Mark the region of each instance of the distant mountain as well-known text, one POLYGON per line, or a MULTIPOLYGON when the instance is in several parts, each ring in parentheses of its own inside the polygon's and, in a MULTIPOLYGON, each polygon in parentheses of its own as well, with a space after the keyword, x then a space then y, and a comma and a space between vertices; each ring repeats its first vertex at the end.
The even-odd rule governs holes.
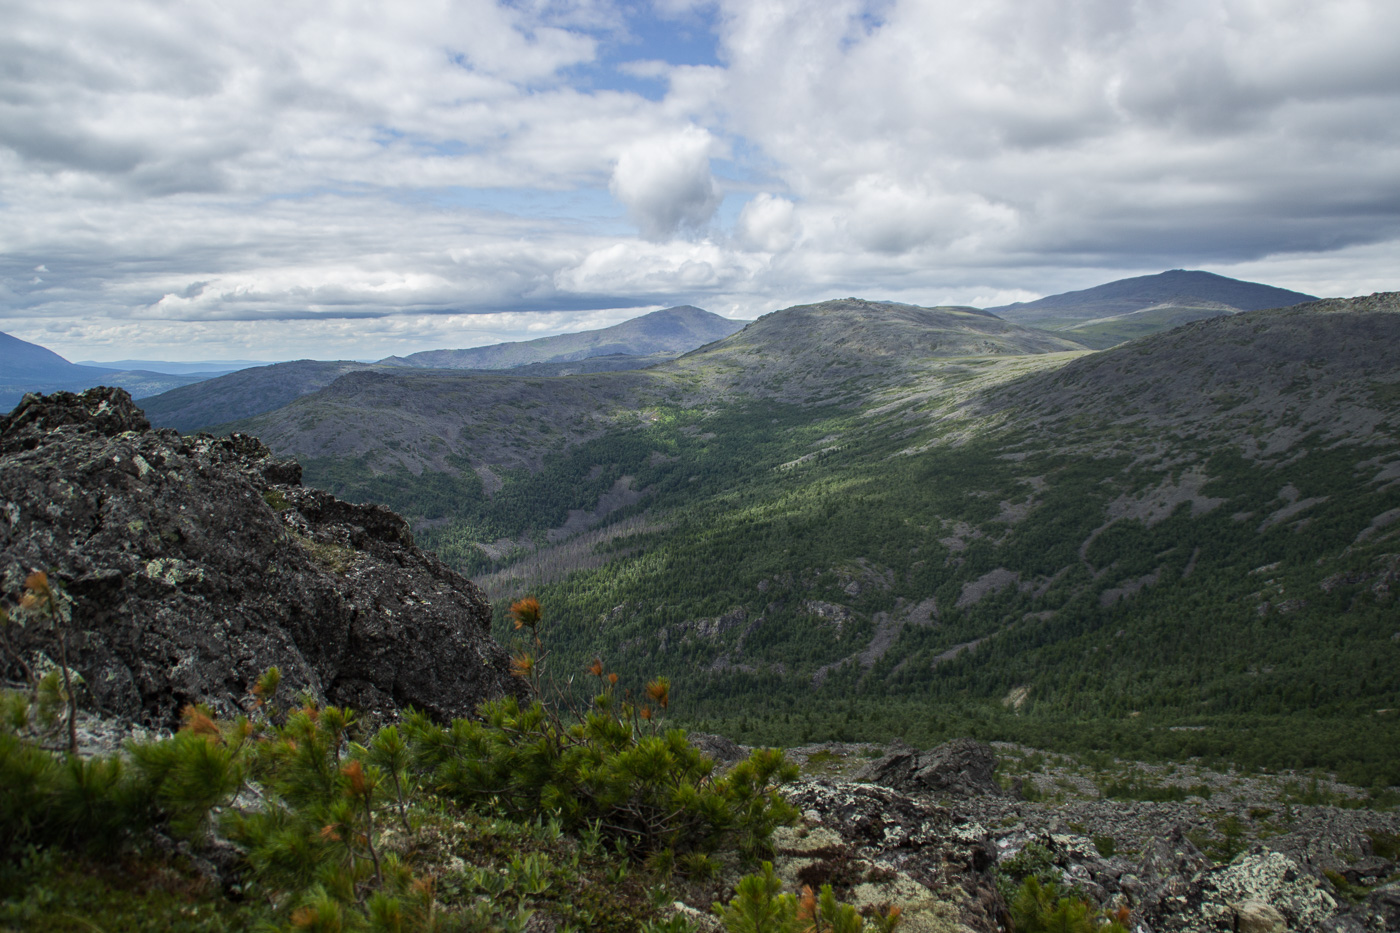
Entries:
POLYGON ((651 313, 609 328, 470 349, 426 351, 403 357, 390 357, 372 364, 349 361, 326 362, 306 360, 249 368, 142 402, 151 424, 187 431, 240 421, 280 409, 296 399, 323 389, 345 373, 366 370, 464 369, 494 371, 517 368, 523 376, 553 376, 635 369, 670 359, 739 330, 746 322, 729 320, 694 307, 684 306, 651 313))
POLYGON ((969 308, 929 308, 851 298, 789 308, 770 313, 728 337, 642 371, 608 371, 559 377, 532 371, 562 364, 533 364, 505 371, 381 368, 341 379, 284 407, 218 426, 256 435, 280 453, 309 460, 308 481, 322 481, 317 460, 354 458, 380 472, 404 469, 416 475, 455 472, 463 455, 489 469, 537 468, 543 458, 610 429, 617 421, 634 426, 640 413, 660 403, 705 406, 743 399, 857 405, 882 389, 898 390, 931 371, 977 369, 983 362, 1086 350, 1079 344, 969 308))
POLYGON ((43 347, 0 332, 0 355, 6 362, 0 377, 4 382, 33 381, 65 381, 78 380, 116 371, 112 368, 80 366, 43 347))
POLYGON ((922 307, 897 303, 849 298, 787 308, 764 316, 727 339, 685 355, 661 371, 688 373, 719 389, 811 401, 864 391, 876 384, 898 384, 927 369, 930 361, 978 357, 1002 357, 1084 350, 1082 345, 1052 334, 1011 323, 971 307, 922 307))
POLYGON ((246 368, 269 365, 268 361, 233 360, 170 361, 129 359, 110 361, 80 361, 79 365, 126 371, 136 370, 156 373, 182 375, 198 375, 209 378, 246 368))
MULTIPOLYGON (((609 354, 576 360, 531 363, 512 368, 511 373, 524 376, 547 377, 564 376, 643 369, 673 360, 676 355, 670 352, 645 355, 609 354)), ((481 372, 501 372, 498 370, 481 370, 481 372)))
POLYGON ((680 306, 655 312, 603 329, 467 349, 426 351, 403 357, 388 357, 381 364, 425 368, 500 370, 536 363, 571 362, 599 356, 639 356, 662 355, 673 357, 727 336, 741 329, 747 322, 731 320, 692 306, 680 306))
POLYGON ((118 386, 127 390, 135 398, 141 398, 208 378, 208 374, 189 374, 181 375, 80 365, 72 363, 49 349, 0 332, 0 359, 4 359, 4 367, 0 371, 0 411, 7 411, 14 407, 27 392, 51 393, 57 391, 79 392, 98 385, 118 386))
POLYGON ((1102 348, 1197 320, 1241 312, 1285 307, 1318 299, 1314 296, 1261 284, 1238 280, 1202 271, 1174 270, 1163 273, 1120 280, 1083 290, 1049 296, 1032 302, 1019 303, 986 309, 998 316, 1017 323, 1059 331, 1088 346, 1102 348))
POLYGON ((244 369, 142 400, 142 408, 155 427, 170 427, 185 432, 250 417, 280 408, 300 397, 324 388, 346 373, 373 368, 373 364, 350 361, 327 361, 302 360, 244 369))

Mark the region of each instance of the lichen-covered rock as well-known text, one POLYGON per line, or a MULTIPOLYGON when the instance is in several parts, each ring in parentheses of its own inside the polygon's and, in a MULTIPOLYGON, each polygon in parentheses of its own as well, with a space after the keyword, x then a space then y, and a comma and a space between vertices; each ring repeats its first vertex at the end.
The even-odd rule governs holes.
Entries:
MULTIPOLYGON (((153 431, 123 389, 97 388, 79 395, 27 396, 11 414, 0 418, 0 586, 7 597, 17 597, 26 575, 39 568, 64 585, 73 599, 71 664, 82 674, 92 705, 107 714, 156 725, 170 724, 185 703, 205 702, 222 714, 237 713, 259 673, 275 664, 288 688, 370 713, 389 714, 411 704, 439 718, 468 715, 482 699, 520 691, 503 650, 491 639, 489 606, 477 587, 416 547, 405 521, 383 507, 353 505, 299 485, 301 469, 291 461, 278 461, 253 437, 183 437, 171 430, 153 431)), ((14 651, 35 661, 53 653, 52 637, 33 628, 15 634, 14 651)), ((21 672, 14 656, 5 656, 5 674, 13 679, 21 672)))
POLYGON ((803 813, 805 824, 800 833, 787 833, 775 839, 785 870, 795 884, 832 884, 838 896, 867 905, 895 904, 905 912, 901 929, 940 931, 998 931, 1005 905, 989 872, 996 858, 982 825, 958 818, 945 808, 878 785, 810 781, 788 786, 784 795, 803 813))
POLYGON ((1231 931, 1246 929, 1271 930, 1319 930, 1335 918, 1340 904, 1322 887, 1320 882, 1290 857, 1261 848, 1239 856, 1228 865, 1210 868, 1193 876, 1178 897, 1164 899, 1143 909, 1143 917, 1156 933, 1171 931, 1231 931), (1268 905, 1269 911, 1260 910, 1260 905, 1268 905))
POLYGON ((878 784, 908 793, 921 793, 962 797, 1004 794, 993 775, 996 764, 996 757, 991 747, 975 740, 965 738, 951 741, 930 750, 921 752, 898 742, 880 759, 869 764, 855 776, 856 780, 878 784))

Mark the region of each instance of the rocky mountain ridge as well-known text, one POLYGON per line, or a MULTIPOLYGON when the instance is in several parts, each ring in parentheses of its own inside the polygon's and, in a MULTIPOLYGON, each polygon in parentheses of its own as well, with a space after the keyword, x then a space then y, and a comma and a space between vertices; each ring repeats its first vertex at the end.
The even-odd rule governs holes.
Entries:
MULTIPOLYGON (((83 675, 87 698, 102 713, 157 725, 174 722, 183 704, 206 703, 221 715, 234 715, 250 701, 250 688, 262 671, 276 664, 292 691, 303 690, 320 701, 348 704, 370 715, 390 715, 411 704, 441 719, 471 714, 481 699, 520 691, 503 651, 490 637, 490 608, 476 587, 415 546, 406 522, 385 508, 351 504, 300 485, 300 468, 248 436, 183 438, 173 430, 154 431, 123 390, 98 388, 78 395, 29 396, 0 423, 0 582, 7 597, 16 598, 28 573, 42 569, 72 597, 71 666, 83 675)), ((54 664, 52 635, 42 630, 10 628, 3 665, 7 680, 54 664)))

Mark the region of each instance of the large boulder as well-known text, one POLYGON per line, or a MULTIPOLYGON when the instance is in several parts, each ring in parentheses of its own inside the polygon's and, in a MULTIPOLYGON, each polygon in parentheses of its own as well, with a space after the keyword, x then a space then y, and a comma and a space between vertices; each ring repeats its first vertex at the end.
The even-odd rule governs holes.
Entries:
MULTIPOLYGON (((69 664, 83 676, 89 699, 100 711, 155 725, 171 724, 184 704, 203 702, 226 716, 248 706, 250 689, 261 672, 276 664, 290 690, 387 716, 411 704, 440 719, 471 714, 481 700, 522 691, 503 650, 490 636, 490 607, 476 586, 415 546, 407 522, 384 507, 355 505, 301 485, 296 463, 276 460, 258 440, 244 436, 183 438, 172 430, 153 431, 124 390, 99 387, 81 394, 27 395, 13 412, 0 418, 0 594, 13 601, 33 570, 44 570, 73 597, 69 664)), ((56 659, 52 634, 35 625, 10 632, 10 648, 0 662, 8 679, 56 659)))
POLYGON ((920 752, 897 740, 882 758, 870 763, 854 777, 858 781, 878 784, 907 793, 917 793, 952 797, 999 796, 1004 793, 993 777, 997 759, 990 746, 969 738, 951 740, 931 750, 920 752))

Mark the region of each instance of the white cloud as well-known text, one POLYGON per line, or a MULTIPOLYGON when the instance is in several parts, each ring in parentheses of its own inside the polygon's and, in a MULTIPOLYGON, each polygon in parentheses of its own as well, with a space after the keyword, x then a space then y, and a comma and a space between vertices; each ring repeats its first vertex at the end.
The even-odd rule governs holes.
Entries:
POLYGON ((708 223, 719 206, 721 195, 710 170, 710 157, 717 143, 708 131, 692 125, 666 135, 634 141, 621 152, 611 179, 610 190, 626 206, 629 216, 648 239, 664 239, 675 234, 683 228, 698 229, 708 223))
POLYGON ((621 242, 593 250, 575 266, 560 271, 554 279, 562 291, 601 294, 631 294, 657 296, 723 291, 736 288, 763 266, 761 260, 748 254, 728 250, 709 240, 697 242, 676 240, 663 243, 621 242))
POLYGON ((793 244, 799 232, 793 201, 767 193, 761 193, 745 204, 738 218, 738 233, 745 245, 754 250, 775 253, 789 249, 793 244))
POLYGON ((653 12, 719 28, 719 65, 673 65, 664 41, 635 45, 629 5, 613 0, 435 0, 380 8, 333 0, 314 8, 264 0, 241 4, 19 0, 8 5, 0 49, 0 327, 82 359, 100 355, 81 341, 106 340, 117 357, 198 335, 225 356, 274 355, 292 333, 310 352, 318 326, 342 355, 371 356, 420 339, 448 339, 438 323, 457 312, 523 314, 550 328, 623 309, 689 302, 743 318, 797 302, 851 294, 924 302, 997 303, 1174 267, 1202 267, 1322 294, 1390 288, 1400 235, 1400 6, 1387 0, 1168 0, 1144 5, 1111 0, 827 0, 663 0, 653 12), (659 100, 617 89, 640 77, 666 90, 659 100), (632 61, 607 65, 617 48, 632 61))

